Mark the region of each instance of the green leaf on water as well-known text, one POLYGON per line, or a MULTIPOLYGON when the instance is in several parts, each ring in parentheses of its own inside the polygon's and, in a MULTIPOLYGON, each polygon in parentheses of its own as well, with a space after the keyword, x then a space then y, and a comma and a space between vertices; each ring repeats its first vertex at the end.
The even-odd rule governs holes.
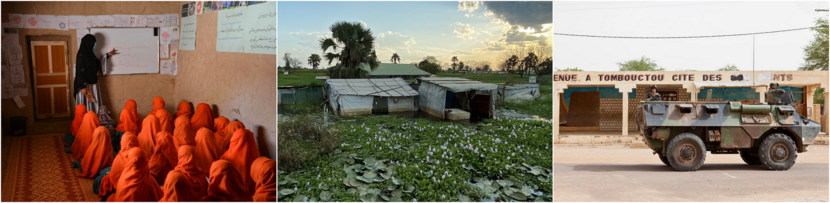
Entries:
POLYGON ((281 191, 280 189, 280 194, 285 195, 283 196, 293 194, 294 190, 290 189, 282 189, 281 191))
POLYGON ((355 144, 353 147, 354 149, 358 149, 362 147, 363 146, 359 144, 355 144))
POLYGON ((387 190, 391 190, 389 191, 397 189, 398 186, 396 185, 391 185, 387 187, 387 190))
POLYGON ((293 202, 302 202, 307 201, 303 199, 307 197, 303 195, 298 195, 293 198, 293 202))
POLYGON ((393 182, 395 185, 401 185, 402 183, 403 182, 399 179, 394 179, 393 182))
POLYGON ((521 201, 526 201, 527 199, 527 197, 523 194, 519 192, 513 192, 513 193, 509 195, 511 197, 516 200, 521 201))
POLYGON ((377 177, 378 174, 376 172, 372 171, 369 171, 365 173, 364 172, 363 177, 365 177, 367 179, 372 179, 376 177, 377 177))
POLYGON ((328 190, 329 188, 330 187, 326 184, 325 183, 321 183, 318 187, 323 190, 328 190))
POLYGON ((375 164, 377 160, 374 158, 367 158, 363 161, 366 166, 371 166, 375 165, 375 164))
POLYGON ((356 194, 357 192, 357 190, 353 188, 350 188, 346 190, 346 193, 351 194, 356 194))
POLYGON ((414 186, 410 184, 406 185, 403 192, 408 193, 410 193, 414 191, 415 190, 415 186, 414 186))
POLYGON ((317 202, 320 200, 316 197, 313 197, 309 199, 308 202, 317 202))
POLYGON ((394 197, 402 197, 402 195, 403 195, 401 190, 399 189, 395 190, 390 194, 394 197))
POLYGON ((323 201, 329 201, 331 197, 331 193, 327 191, 324 191, 320 193, 320 199, 323 201))
POLYGON ((392 202, 403 202, 403 201, 401 197, 397 197, 393 196, 394 197, 391 197, 389 201, 392 202))
POLYGON ((384 199, 386 201, 390 201, 390 197, 389 197, 385 195, 380 196, 383 198, 381 199, 384 199))
POLYGON ((513 185, 513 181, 509 180, 505 180, 507 179, 503 180, 498 180, 496 181, 500 186, 505 187, 505 188, 510 186, 513 185))
POLYGON ((400 145, 394 145, 393 148, 394 149, 396 150, 400 148, 402 146, 400 145))
POLYGON ((469 196, 463 194, 459 194, 458 197, 461 202, 472 202, 472 201, 469 196))
POLYGON ((531 190, 528 188, 526 187, 524 187, 519 191, 526 196, 530 196, 531 194, 531 190))

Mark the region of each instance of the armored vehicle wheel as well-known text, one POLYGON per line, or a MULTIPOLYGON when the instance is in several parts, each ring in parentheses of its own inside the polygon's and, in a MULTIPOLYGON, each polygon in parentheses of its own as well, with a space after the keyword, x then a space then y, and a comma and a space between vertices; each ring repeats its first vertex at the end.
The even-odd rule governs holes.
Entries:
POLYGON ((789 137, 781 133, 774 133, 765 138, 760 147, 758 152, 762 163, 767 168, 771 170, 786 170, 792 167, 796 160, 797 154, 795 142, 789 137))
POLYGON ((700 168, 703 164, 706 154, 706 150, 702 140, 697 136, 691 133, 681 133, 671 140, 668 147, 667 154, 667 159, 672 167, 679 171, 694 171, 700 168))
POLYGON ((667 166, 671 166, 671 165, 668 160, 668 158, 664 155, 662 154, 664 153, 658 153, 658 156, 659 158, 662 162, 663 163, 667 166))
POLYGON ((762 163, 759 156, 750 154, 752 152, 749 150, 741 150, 740 153, 740 155, 744 162, 748 164, 749 165, 761 165, 762 163))

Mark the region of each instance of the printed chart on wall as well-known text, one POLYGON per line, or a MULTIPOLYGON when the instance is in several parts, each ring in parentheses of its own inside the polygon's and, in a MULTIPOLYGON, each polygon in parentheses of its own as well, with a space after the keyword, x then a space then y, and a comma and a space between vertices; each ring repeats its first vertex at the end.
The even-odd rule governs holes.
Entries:
POLYGON ((258 4, 245 7, 239 7, 232 9, 219 11, 217 21, 217 37, 216 50, 223 52, 236 52, 245 53, 268 54, 276 55, 276 2, 268 2, 266 3, 258 4))

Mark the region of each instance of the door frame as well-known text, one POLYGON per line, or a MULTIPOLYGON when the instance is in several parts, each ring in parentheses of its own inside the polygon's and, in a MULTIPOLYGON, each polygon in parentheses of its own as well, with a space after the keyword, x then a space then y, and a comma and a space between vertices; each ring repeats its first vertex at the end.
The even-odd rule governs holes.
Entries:
MULTIPOLYGON (((33 107, 32 114, 34 114, 35 120, 49 119, 52 118, 64 117, 64 115, 58 116, 51 116, 40 118, 37 112, 37 93, 36 95, 37 87, 37 78, 33 48, 36 45, 44 45, 40 42, 47 41, 62 43, 65 47, 65 56, 66 80, 67 97, 68 108, 65 117, 71 117, 74 113, 74 96, 72 95, 73 85, 70 81, 74 78, 74 69, 69 65, 74 64, 75 57, 71 57, 73 53, 76 53, 77 49, 75 44, 71 43, 70 36, 66 35, 51 35, 37 36, 27 35, 25 38, 25 45, 23 48, 25 53, 24 56, 24 66, 27 66, 31 83, 30 84, 30 94, 34 94, 32 102, 33 107)), ((50 69, 54 67, 51 65, 50 69)))

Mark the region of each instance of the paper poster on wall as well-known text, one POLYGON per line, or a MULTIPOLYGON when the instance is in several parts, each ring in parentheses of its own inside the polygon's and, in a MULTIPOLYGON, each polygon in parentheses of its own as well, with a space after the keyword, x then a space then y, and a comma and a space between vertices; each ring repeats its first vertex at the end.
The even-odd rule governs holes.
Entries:
POLYGON ((86 16, 87 26, 88 27, 90 28, 98 26, 98 16, 86 16))
POLYGON ((163 15, 147 15, 145 20, 146 22, 147 27, 162 27, 163 25, 163 15))
POLYGON ((7 45, 5 48, 9 50, 8 54, 9 58, 9 63, 12 65, 18 65, 22 64, 23 54, 21 45, 7 45))
POLYGON ((44 29, 55 29, 56 25, 55 24, 55 15, 38 15, 37 18, 38 23, 37 28, 44 29))
POLYGON ((189 3, 186 3, 182 5, 181 16, 183 18, 188 16, 189 7, 189 3))
POLYGON ((167 44, 163 44, 159 45, 159 58, 169 58, 169 45, 167 44))
POLYGON ((72 15, 74 16, 69 16, 69 28, 72 29, 86 29, 87 27, 87 25, 86 16, 76 16, 72 15))
POLYGON ((23 22, 23 15, 21 14, 12 14, 10 15, 11 19, 11 27, 14 28, 22 28, 24 27, 23 22))
POLYGON ((146 27, 146 17, 143 15, 132 15, 131 18, 131 22, 130 20, 131 27, 146 27))
POLYGON ((2 28, 11 28, 12 24, 11 23, 11 14, 7 13, 3 13, 2 15, 1 13, 2 19, 2 28))
POLYGON ((203 1, 198 1, 197 0, 196 5, 195 11, 197 15, 202 14, 203 8, 204 8, 203 5, 203 1))
POLYGON ((276 2, 268 2, 263 4, 259 4, 242 8, 247 9, 246 15, 247 19, 245 21, 247 24, 244 37, 242 41, 245 48, 245 53, 270 54, 276 55, 277 39, 276 29, 277 27, 276 2))
POLYGON ((131 27, 130 20, 131 20, 131 16, 129 15, 113 15, 113 22, 114 22, 113 26, 116 27, 131 27))
POLYGON ((13 87, 11 83, 2 83, 2 91, 0 94, 2 94, 2 99, 10 99, 14 97, 15 96, 14 94, 13 87))
POLYGON ((190 2, 188 8, 188 16, 195 16, 197 15, 195 10, 196 6, 196 2, 190 2))
POLYGON ((21 83, 25 83, 24 70, 22 65, 11 65, 10 67, 9 65, 10 73, 9 78, 11 83, 16 84, 21 83))
POLYGON ((69 28, 68 20, 68 16, 56 16, 55 19, 55 25, 54 29, 63 30, 68 30, 69 28))
POLYGON ((202 14, 210 13, 212 10, 212 3, 214 2, 210 1, 204 1, 203 9, 202 10, 202 14))
POLYGON ((24 22, 23 24, 23 28, 37 28, 38 21, 37 19, 37 15, 31 14, 23 14, 23 18, 24 22))
MULTIPOLYGON (((4 32, 3 35, 3 45, 7 47, 11 47, 13 45, 20 45, 19 40, 19 33, 10 33, 4 32)), ((9 28, 12 29, 16 29, 14 28, 9 28)))
POLYGON ((179 48, 179 44, 178 40, 172 40, 172 42, 170 45, 170 60, 171 60, 177 63, 177 53, 179 48))
POLYGON ((114 26, 115 22, 114 21, 114 17, 111 15, 99 15, 98 18, 98 25, 101 27, 110 27, 114 26))
POLYGON ((164 20, 163 25, 166 26, 175 26, 179 24, 178 18, 178 14, 165 14, 164 16, 163 14, 164 20))
POLYGON ((246 8, 238 8, 240 9, 224 10, 218 12, 217 25, 217 35, 216 50, 224 52, 244 52, 244 45, 242 41, 245 34, 246 18, 246 8))
POLYGON ((160 38, 161 44, 171 44, 172 40, 177 40, 179 36, 178 31, 179 28, 176 26, 169 26, 165 27, 161 28, 160 38))
POLYGON ((90 33, 88 29, 84 28, 82 29, 76 29, 77 42, 77 46, 79 49, 81 42, 82 39, 85 35, 90 33))
POLYGON ((197 21, 197 16, 190 16, 188 17, 182 18, 181 22, 180 39, 179 50, 195 50, 196 35, 197 21))
POLYGON ((15 95, 18 96, 22 97, 24 96, 28 96, 28 85, 25 83, 17 83, 12 85, 15 87, 13 88, 14 92, 15 95))
POLYGON ((0 75, 2 75, 2 79, 0 79, 0 82, 4 83, 3 84, 7 83, 11 83, 10 78, 10 69, 8 65, 2 64, 4 65, 0 65, 0 75))
POLYGON ((160 66, 161 68, 160 73, 163 74, 172 75, 176 75, 177 73, 177 68, 175 62, 170 60, 164 60, 160 61, 160 66))

